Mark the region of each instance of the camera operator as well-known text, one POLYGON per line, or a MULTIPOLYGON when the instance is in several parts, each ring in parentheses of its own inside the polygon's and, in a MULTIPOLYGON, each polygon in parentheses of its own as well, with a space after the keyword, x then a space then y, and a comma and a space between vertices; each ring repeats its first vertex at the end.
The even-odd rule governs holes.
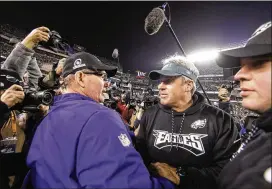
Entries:
POLYGON ((20 78, 24 78, 23 77, 27 70, 29 74, 29 81, 28 85, 29 85, 31 91, 38 89, 38 79, 43 76, 42 75, 36 59, 34 56, 35 51, 33 49, 41 42, 47 42, 49 39, 49 29, 45 27, 40 27, 35 29, 32 32, 26 36, 23 41, 17 44, 5 61, 2 66, 3 69, 6 69, 14 71, 19 74, 20 78))
POLYGON ((141 104, 137 103, 134 114, 133 115, 131 119, 131 128, 132 126, 135 131, 138 127, 140 123, 141 118, 144 112, 144 102, 140 103, 141 104))
POLYGON ((160 103, 146 110, 141 119, 139 132, 136 139, 137 139, 136 147, 140 152, 147 166, 152 162, 156 162, 160 165, 175 169, 180 177, 180 188, 204 188, 206 189, 215 188, 216 184, 216 180, 222 168, 229 160, 233 152, 237 149, 239 144, 235 144, 235 140, 239 137, 236 124, 230 115, 223 111, 215 107, 206 104, 204 98, 200 93, 196 92, 196 82, 199 72, 192 62, 181 56, 172 56, 165 60, 163 69, 151 71, 149 75, 150 79, 160 81, 159 88, 160 103))
POLYGON ((230 50, 221 52, 217 60, 217 64, 221 67, 226 68, 234 68, 241 67, 234 77, 235 80, 240 81, 240 84, 242 100, 242 106, 261 115, 252 124, 252 128, 246 139, 241 145, 237 152, 233 154, 231 161, 225 166, 220 175, 219 180, 219 189, 232 189, 237 188, 241 189, 256 188, 268 189, 271 188, 271 164, 272 153, 271 149, 272 137, 272 124, 271 93, 271 71, 272 59, 271 26, 271 21, 260 26, 252 35, 248 40, 245 46, 230 50))
MULTIPOLYGON (((35 134, 27 159, 27 163, 31 170, 31 182, 35 188, 163 188, 174 188, 173 184, 163 177, 155 178, 151 177, 140 156, 133 146, 127 130, 119 115, 114 111, 100 104, 104 101, 102 93, 106 76, 110 77, 116 74, 117 68, 105 65, 95 56, 85 52, 81 52, 72 55, 66 59, 63 70, 64 85, 65 89, 62 95, 56 96, 54 103, 50 111, 39 125, 35 134)), ((178 184, 178 180, 176 176, 172 177, 173 172, 169 172, 163 176, 178 184)), ((157 169, 160 171, 161 167, 157 169)))
POLYGON ((121 95, 117 103, 117 106, 121 115, 122 115, 125 110, 127 109, 127 105, 125 99, 126 101, 126 94, 125 93, 121 94, 121 95))
MULTIPOLYGON (((17 73, 9 70, 4 70, 0 69, 0 115, 1 141, 0 164, 0 188, 10 188, 10 181, 9 177, 16 175, 16 181, 20 185, 20 179, 22 181, 27 169, 24 156, 20 153, 22 150, 25 139, 25 135, 22 128, 25 126, 21 125, 17 121, 18 112, 13 109, 15 106, 23 101, 25 96, 23 89, 21 85, 22 81, 17 73)), ((13 187, 17 184, 11 180, 13 187)))
POLYGON ((230 96, 230 92, 227 87, 227 86, 223 84, 224 85, 221 85, 218 91, 219 107, 221 109, 227 112, 228 113, 232 112, 231 111, 230 96))
MULTIPOLYGON (((17 139, 15 152, 17 153, 14 156, 12 153, 1 156, 4 163, 6 159, 13 159, 9 156, 16 157, 16 162, 13 162, 13 164, 18 165, 25 166, 25 157, 33 135, 33 128, 35 128, 36 123, 41 119, 46 112, 47 107, 44 107, 38 104, 32 104, 37 96, 34 96, 39 88, 39 79, 42 75, 36 59, 34 56, 34 49, 40 42, 44 42, 48 41, 49 37, 49 29, 45 27, 40 27, 35 29, 29 34, 25 37, 23 41, 17 44, 5 61, 2 66, 3 69, 11 70, 7 73, 3 73, 2 76, 7 80, 4 82, 18 82, 19 85, 24 86, 24 93, 25 97, 22 103, 18 103, 12 107, 13 111, 9 111, 7 115, 8 119, 4 124, 1 134, 4 139, 7 138, 12 137, 14 132, 15 127, 17 131, 16 135, 17 139), (22 117, 19 115, 26 106, 27 104, 29 110, 34 112, 27 112, 26 119, 23 124, 20 120, 17 120, 17 116, 22 117), (28 90, 22 83, 20 79, 24 77, 25 73, 28 73, 28 90), (9 76, 15 73, 13 78, 9 76), (34 98, 28 98, 32 96, 34 98)), ((19 174, 11 174, 16 176, 13 187, 17 187, 22 183, 23 177, 25 173, 25 169, 19 166, 17 170, 22 172, 19 174)), ((1 172, 6 173, 11 173, 6 170, 10 170, 9 163, 5 163, 3 168, 1 168, 1 172)), ((11 150, 8 147, 6 150, 7 151, 11 150)), ((3 144, 7 143, 4 140, 3 144)))
POLYGON ((122 117, 125 122, 129 127, 129 128, 133 130, 133 127, 129 126, 131 125, 131 118, 134 112, 135 110, 136 112, 136 106, 135 101, 134 103, 131 99, 128 101, 128 105, 127 103, 126 107, 121 116, 122 116, 122 117))

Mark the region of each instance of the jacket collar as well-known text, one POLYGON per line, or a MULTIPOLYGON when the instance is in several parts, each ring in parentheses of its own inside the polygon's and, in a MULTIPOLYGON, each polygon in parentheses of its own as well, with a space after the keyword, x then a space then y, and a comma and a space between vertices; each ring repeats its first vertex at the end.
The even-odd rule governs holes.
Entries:
POLYGON ((78 93, 69 93, 60 95, 54 97, 54 105, 56 105, 61 102, 65 101, 80 100, 86 100, 95 102, 97 101, 95 101, 91 98, 80 94, 78 93))
POLYGON ((267 132, 272 132, 272 108, 270 109, 264 113, 257 119, 256 126, 261 129, 267 132))

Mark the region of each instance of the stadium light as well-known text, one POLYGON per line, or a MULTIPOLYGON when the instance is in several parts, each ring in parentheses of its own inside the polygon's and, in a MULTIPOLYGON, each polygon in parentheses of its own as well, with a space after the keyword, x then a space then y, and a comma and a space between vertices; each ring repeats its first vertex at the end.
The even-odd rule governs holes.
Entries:
POLYGON ((190 61, 195 62, 202 62, 215 60, 218 56, 219 54, 219 50, 207 50, 203 51, 200 51, 196 53, 189 54, 187 57, 190 61))

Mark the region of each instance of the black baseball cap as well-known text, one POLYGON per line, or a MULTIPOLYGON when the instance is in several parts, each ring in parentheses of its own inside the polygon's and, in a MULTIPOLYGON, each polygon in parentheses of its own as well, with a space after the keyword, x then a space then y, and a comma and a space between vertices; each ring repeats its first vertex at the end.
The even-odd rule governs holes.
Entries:
POLYGON ((272 53, 271 32, 271 21, 269 21, 258 28, 247 41, 247 43, 242 47, 237 48, 220 52, 219 55, 216 60, 217 65, 223 68, 229 68, 240 67, 240 58, 254 57, 263 55, 267 55, 272 53))
POLYGON ((78 52, 80 53, 76 53, 67 58, 64 64, 63 69, 62 75, 64 78, 70 74, 72 74, 76 73, 76 72, 84 69, 88 69, 96 71, 104 71, 106 72, 108 77, 111 77, 115 75, 117 71, 117 67, 104 64, 95 56, 89 53, 85 52, 78 52))

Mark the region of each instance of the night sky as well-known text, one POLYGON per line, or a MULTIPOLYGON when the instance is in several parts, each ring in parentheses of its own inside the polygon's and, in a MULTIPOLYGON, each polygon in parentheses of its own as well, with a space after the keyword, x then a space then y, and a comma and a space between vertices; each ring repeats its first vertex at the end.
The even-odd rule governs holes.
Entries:
MULTIPOLYGON (((43 25, 59 32, 62 37, 68 40, 69 44, 78 44, 87 48, 88 52, 111 59, 111 56, 114 48, 118 48, 120 53, 120 62, 123 67, 125 72, 128 70, 134 71, 139 70, 146 72, 159 67, 161 59, 169 55, 176 54, 179 50, 173 38, 165 25, 161 29, 156 35, 150 36, 145 33, 144 28, 144 19, 152 9, 163 4, 163 2, 119 2, 102 2, 0 2, 0 14, 1 22, 10 24, 16 27, 21 28, 29 32, 36 27, 43 25)), ((271 20, 271 2, 192 2, 188 1, 182 2, 170 2, 171 14, 171 24, 187 54, 207 48, 222 47, 226 46, 230 43, 238 42, 248 38, 261 24, 271 20)))

